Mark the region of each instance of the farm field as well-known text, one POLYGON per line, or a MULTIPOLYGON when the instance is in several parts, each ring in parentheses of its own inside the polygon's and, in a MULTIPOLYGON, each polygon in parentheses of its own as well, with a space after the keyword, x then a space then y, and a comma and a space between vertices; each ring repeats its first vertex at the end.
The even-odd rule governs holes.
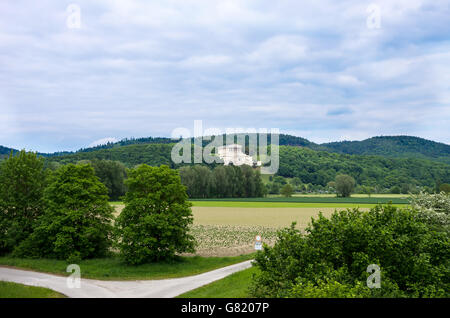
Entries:
POLYGON ((285 207, 279 208, 252 208, 230 207, 202 207, 194 206, 192 209, 194 216, 194 225, 215 225, 238 226, 258 226, 274 228, 279 228, 289 226, 293 222, 297 222, 297 228, 304 229, 311 220, 311 217, 316 217, 320 212, 327 217, 331 215, 336 209, 331 207, 325 208, 289 208, 285 207))
MULTIPOLYGON (((198 243, 196 255, 207 257, 215 257, 236 256, 254 252, 254 241, 256 235, 260 235, 264 243, 271 245, 275 242, 276 232, 281 228, 290 226, 292 222, 296 222, 299 229, 304 230, 313 217, 317 217, 320 212, 327 218, 337 209, 358 208, 365 210, 374 207, 376 203, 351 203, 347 202, 337 203, 335 199, 339 200, 343 198, 329 197, 308 197, 303 198, 254 198, 258 199, 269 199, 269 202, 255 201, 249 201, 252 199, 208 200, 192 200, 193 206, 194 223, 190 229, 198 243), (330 200, 330 202, 282 202, 286 199, 304 199, 314 201, 330 200)), ((122 202, 112 202, 116 209, 117 216, 124 207, 122 202)), ((393 204, 400 207, 405 204, 393 204)), ((397 195, 392 198, 401 199, 397 195)), ((193 254, 184 254, 189 257, 193 254)))

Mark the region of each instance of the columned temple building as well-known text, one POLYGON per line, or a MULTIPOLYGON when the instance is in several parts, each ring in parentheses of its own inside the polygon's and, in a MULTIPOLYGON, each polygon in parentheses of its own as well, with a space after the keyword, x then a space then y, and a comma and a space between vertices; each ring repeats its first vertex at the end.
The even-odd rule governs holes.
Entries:
POLYGON ((242 146, 237 144, 229 145, 218 147, 218 155, 223 161, 225 166, 230 164, 230 163, 236 166, 244 165, 255 166, 261 166, 261 161, 256 161, 250 156, 246 154, 242 150, 242 146))

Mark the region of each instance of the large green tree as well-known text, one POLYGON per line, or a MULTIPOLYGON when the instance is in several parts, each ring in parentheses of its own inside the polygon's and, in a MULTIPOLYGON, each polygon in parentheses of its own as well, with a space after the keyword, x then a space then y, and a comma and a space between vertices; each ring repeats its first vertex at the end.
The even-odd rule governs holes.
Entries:
POLYGON ((346 197, 350 197, 355 185, 355 181, 352 176, 346 175, 337 175, 335 181, 336 191, 339 196, 346 197))
POLYGON ((113 208, 109 205, 106 186, 100 182, 91 165, 80 165, 68 164, 54 172, 44 193, 45 211, 38 219, 32 235, 20 245, 15 254, 19 256, 44 257, 63 259, 71 261, 102 256, 107 253, 111 245, 113 213, 113 208))
POLYGON ((164 165, 157 167, 151 167, 144 164, 129 171, 126 183, 129 189, 124 198, 125 207, 115 223, 118 238, 118 247, 122 257, 128 264, 140 264, 174 257, 176 253, 189 252, 194 252, 195 240, 188 232, 193 220, 191 205, 187 200, 186 188, 182 185, 178 172, 164 165))
POLYGON ((0 254, 11 252, 13 248, 29 236, 36 220, 43 212, 43 202, 42 197, 45 186, 47 174, 43 169, 43 160, 37 157, 36 153, 27 153, 24 150, 15 155, 11 154, 8 159, 2 162, 0 166, 0 254))

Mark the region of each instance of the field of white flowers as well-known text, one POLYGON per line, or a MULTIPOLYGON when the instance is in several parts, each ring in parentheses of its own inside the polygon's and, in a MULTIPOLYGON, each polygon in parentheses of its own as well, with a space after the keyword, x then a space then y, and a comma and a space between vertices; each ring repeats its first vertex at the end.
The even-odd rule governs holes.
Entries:
POLYGON ((258 235, 262 237, 262 242, 271 246, 275 241, 278 228, 265 227, 261 226, 245 226, 223 225, 193 225, 191 228, 191 233, 195 238, 197 242, 197 255, 206 256, 234 256, 254 252, 255 237, 258 235))

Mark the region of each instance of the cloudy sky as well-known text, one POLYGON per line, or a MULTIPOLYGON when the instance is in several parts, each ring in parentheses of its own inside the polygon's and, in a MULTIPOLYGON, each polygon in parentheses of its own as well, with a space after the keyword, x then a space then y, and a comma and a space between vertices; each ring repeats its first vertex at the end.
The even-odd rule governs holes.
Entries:
POLYGON ((0 145, 48 152, 77 149, 108 140, 119 140, 126 137, 169 136, 177 126, 193 130, 194 120, 202 120, 205 127, 279 128, 282 132, 304 137, 316 142, 364 139, 371 136, 408 134, 450 144, 450 0, 323 1, 215 0, 139 1, 135 0, 61 1, 2 0, 0 4, 0 145))

